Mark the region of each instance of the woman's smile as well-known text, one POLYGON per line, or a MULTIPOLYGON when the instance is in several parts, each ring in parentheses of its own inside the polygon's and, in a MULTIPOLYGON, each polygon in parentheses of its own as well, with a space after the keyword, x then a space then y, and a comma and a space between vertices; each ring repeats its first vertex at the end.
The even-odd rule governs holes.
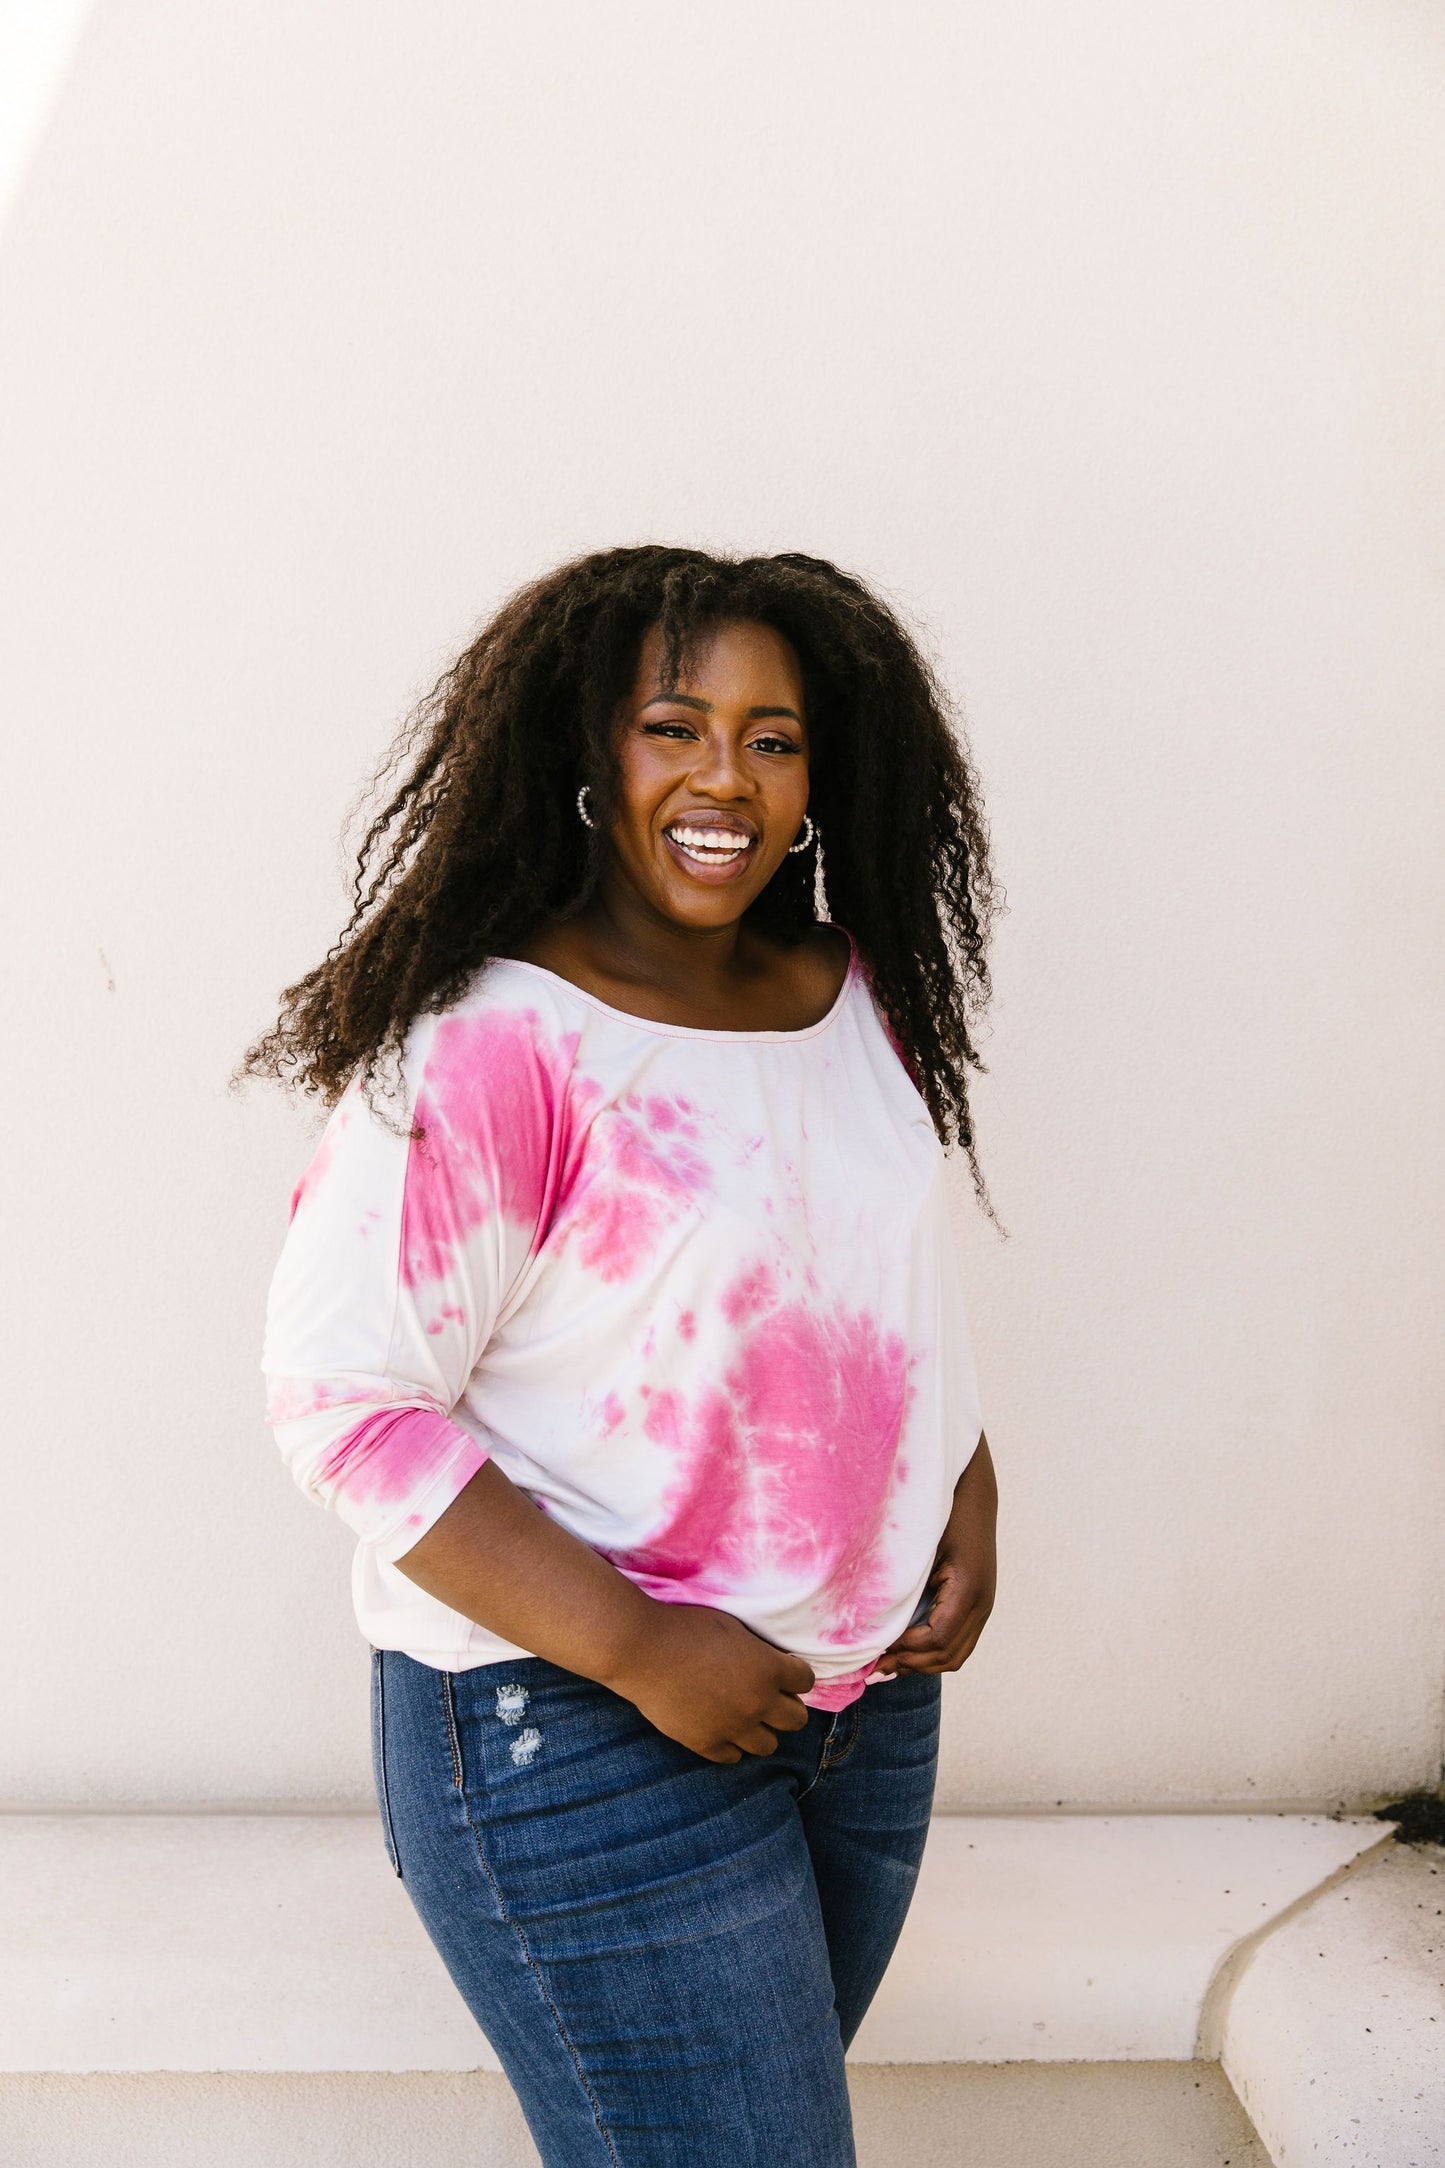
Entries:
POLYGON ((754 827, 735 816, 701 812, 674 819, 663 829, 663 839, 676 863, 692 877, 713 885, 737 878, 752 861, 760 840, 754 827))

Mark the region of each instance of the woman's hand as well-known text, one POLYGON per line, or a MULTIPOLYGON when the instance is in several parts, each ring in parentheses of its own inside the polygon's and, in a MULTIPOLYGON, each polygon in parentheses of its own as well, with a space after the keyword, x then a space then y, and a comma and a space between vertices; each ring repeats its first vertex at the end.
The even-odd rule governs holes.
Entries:
POLYGON ((802 1729, 809 1714, 798 1697, 815 1683, 808 1663, 775 1647, 729 1615, 706 1607, 665 1605, 649 1597, 607 1559, 546 1515, 489 1460, 419 1541, 396 1561, 401 1572, 443 1603, 538 1656, 607 1686, 635 1704, 659 1730, 714 1762, 737 1762, 745 1754, 775 1753, 778 1732, 802 1729))
POLYGON ((798 1697, 814 1685, 814 1673, 804 1660, 774 1647, 729 1615, 707 1607, 651 1604, 634 1645, 603 1682, 635 1705, 656 1728, 714 1763, 736 1763, 744 1754, 769 1755, 777 1750, 777 1732, 803 1729, 809 1712, 798 1697))
POLYGON ((983 1434, 955 1489, 953 1507, 937 1550, 927 1586, 933 1598, 927 1619, 907 1629, 879 1660, 876 1671, 883 1676, 904 1672, 935 1673, 959 1669, 973 1651, 993 1607, 996 1585, 996 1540, 997 1484, 986 1438, 983 1434))

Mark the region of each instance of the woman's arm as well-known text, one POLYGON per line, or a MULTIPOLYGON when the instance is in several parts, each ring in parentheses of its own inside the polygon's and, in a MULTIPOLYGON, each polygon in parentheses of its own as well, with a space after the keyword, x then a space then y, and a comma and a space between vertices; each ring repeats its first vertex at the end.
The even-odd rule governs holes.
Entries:
POLYGON ((985 1434, 981 1433, 975 1451, 956 1486, 952 1511, 939 1545, 928 1585, 934 1596, 928 1617, 902 1634, 878 1662, 878 1673, 888 1675, 906 1671, 939 1672, 959 1669, 972 1652, 989 1617, 995 1599, 997 1482, 985 1434))
POLYGON ((609 1687, 636 1705, 658 1729, 714 1762, 737 1762, 743 1755, 775 1752, 778 1732, 803 1728, 808 1712, 798 1697, 815 1683, 805 1661, 773 1647, 726 1613, 698 1606, 670 1606, 654 1601, 589 1546, 551 1520, 489 1460, 412 1548, 395 1561, 397 1569, 443 1604, 551 1662, 609 1687))

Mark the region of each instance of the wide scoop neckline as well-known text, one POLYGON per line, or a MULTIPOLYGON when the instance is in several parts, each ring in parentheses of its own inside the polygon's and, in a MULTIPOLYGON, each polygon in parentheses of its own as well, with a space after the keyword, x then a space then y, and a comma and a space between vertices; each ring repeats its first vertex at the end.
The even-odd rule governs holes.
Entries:
POLYGON ((851 932, 831 920, 817 922, 844 932, 849 944, 849 960, 842 983, 828 1011, 811 1025, 790 1030, 767 1029, 749 1030, 687 1026, 644 1017, 604 1001, 560 973, 517 957, 499 956, 490 959, 490 966, 503 966, 546 979, 580 1001, 603 1014, 642 1031, 685 1039, 739 1043, 793 1043, 813 1038, 829 1029, 845 1006, 859 972, 859 951, 851 932))

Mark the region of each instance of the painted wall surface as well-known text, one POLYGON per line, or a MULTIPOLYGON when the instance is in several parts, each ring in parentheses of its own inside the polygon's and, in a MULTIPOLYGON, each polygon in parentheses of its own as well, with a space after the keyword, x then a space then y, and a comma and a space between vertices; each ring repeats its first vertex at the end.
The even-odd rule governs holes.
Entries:
POLYGON ((875 579, 919 629, 967 707, 1008 893, 979 1136, 1008 1243, 957 1193, 990 1435, 1003 1484, 1001 1597, 988 1634, 950 1691, 943 1804, 1365 1800, 1436 1774, 1442 1719, 1442 936, 1445 29, 1421 0, 1105 0, 1103 5, 644 4, 175 6, 98 0, 0 239, 0 696, 5 710, 5 1390, 0 1795, 33 1803, 365 1799, 365 1651, 350 1620, 347 1535, 291 1488, 261 1419, 261 1306, 310 1128, 277 1094, 226 1095, 228 1069, 343 916, 342 816, 407 706, 513 584, 579 548, 657 537, 825 553, 875 579))

